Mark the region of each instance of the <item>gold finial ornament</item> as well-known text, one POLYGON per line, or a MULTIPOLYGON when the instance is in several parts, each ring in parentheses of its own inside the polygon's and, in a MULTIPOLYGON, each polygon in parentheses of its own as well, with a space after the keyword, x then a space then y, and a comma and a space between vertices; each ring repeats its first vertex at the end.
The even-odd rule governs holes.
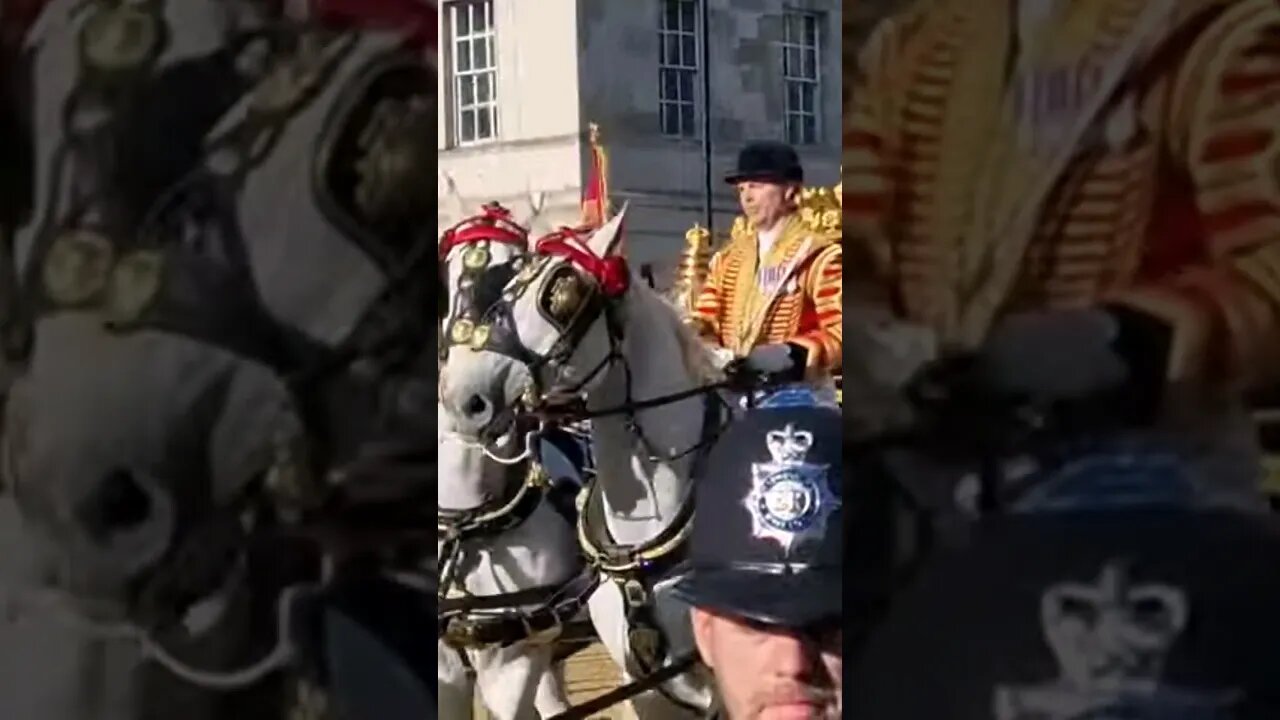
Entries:
POLYGON ((698 294, 708 275, 710 267, 712 238, 710 231, 696 223, 685 235, 685 248, 677 272, 674 295, 678 307, 688 315, 692 315, 698 294))

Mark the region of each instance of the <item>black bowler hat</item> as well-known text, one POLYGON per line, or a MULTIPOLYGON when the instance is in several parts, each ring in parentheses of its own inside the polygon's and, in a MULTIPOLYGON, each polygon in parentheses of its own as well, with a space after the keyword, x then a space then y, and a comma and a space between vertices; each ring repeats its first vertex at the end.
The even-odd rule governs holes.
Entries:
POLYGON ((804 173, 796 151, 790 146, 784 143, 773 141, 759 141, 750 143, 740 151, 736 170, 725 176, 725 181, 730 184, 753 180, 785 183, 789 182, 804 183, 804 173))
POLYGON ((731 425, 708 457, 707 472, 697 480, 695 500, 697 511, 690 540, 690 570, 674 588, 675 594, 694 606, 772 626, 798 629, 839 620, 842 613, 843 523, 842 502, 842 417, 836 406, 822 403, 807 387, 779 391, 731 425))

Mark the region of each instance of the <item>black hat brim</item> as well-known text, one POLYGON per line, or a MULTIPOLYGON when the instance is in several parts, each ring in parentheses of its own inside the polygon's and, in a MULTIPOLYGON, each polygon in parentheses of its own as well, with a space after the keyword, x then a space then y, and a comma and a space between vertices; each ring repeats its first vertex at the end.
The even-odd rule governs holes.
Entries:
POLYGON ((694 569, 678 582, 672 590, 679 598, 696 607, 762 624, 791 628, 803 628, 840 618, 842 611, 842 578, 838 572, 807 571, 793 574, 765 574, 732 569, 694 569))

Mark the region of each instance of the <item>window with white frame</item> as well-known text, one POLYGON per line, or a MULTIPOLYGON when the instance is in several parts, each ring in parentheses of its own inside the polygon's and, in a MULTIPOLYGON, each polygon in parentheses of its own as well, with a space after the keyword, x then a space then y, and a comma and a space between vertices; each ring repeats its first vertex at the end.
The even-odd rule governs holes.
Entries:
POLYGON ((697 135, 695 86, 699 70, 698 23, 698 0, 661 0, 661 13, 659 31, 660 50, 659 65, 659 114, 662 134, 671 137, 693 137, 697 135))
POLYGON ((497 75, 493 0, 453 0, 446 5, 451 52, 449 70, 452 75, 453 134, 456 145, 466 145, 496 139, 498 131, 498 110, 496 96, 497 75))
POLYGON ((784 31, 782 44, 783 74, 785 89, 785 139, 793 145, 811 145, 819 142, 821 132, 819 107, 821 94, 820 47, 821 18, 818 14, 802 12, 787 12, 784 17, 784 31))

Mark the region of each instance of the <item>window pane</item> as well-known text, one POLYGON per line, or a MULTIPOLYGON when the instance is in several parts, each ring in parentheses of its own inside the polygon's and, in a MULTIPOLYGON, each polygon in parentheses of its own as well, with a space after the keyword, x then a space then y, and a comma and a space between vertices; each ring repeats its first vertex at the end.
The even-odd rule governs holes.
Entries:
POLYGON ((810 114, 816 114, 816 86, 812 84, 806 84, 801 86, 802 96, 801 110, 810 114))
POLYGON ((679 99, 683 101, 691 102, 695 100, 694 89, 694 84, 695 72, 679 72, 679 99))
POLYGON ((695 35, 681 35, 681 64, 688 67, 696 67, 698 62, 696 51, 695 35))
POLYGON ((471 41, 464 40, 457 43, 457 61, 458 65, 456 69, 459 72, 467 72, 473 69, 472 60, 471 41))
POLYGON ((803 144, 813 144, 817 141, 816 122, 816 116, 807 116, 803 118, 804 133, 803 144))
POLYGON ((491 102, 493 98, 492 93, 492 83, 493 75, 486 73, 476 77, 476 96, 477 102, 481 104, 491 102))
POLYGON ((817 17, 810 16, 805 18, 804 29, 805 29, 803 43, 812 47, 816 47, 817 43, 817 17))
POLYGON ((677 116, 673 111, 673 106, 667 103, 662 103, 660 106, 660 120, 661 130, 664 135, 678 135, 677 116))
POLYGON ((679 19, 680 5, 679 0, 664 0, 664 11, 660 27, 667 30, 673 30, 679 27, 679 19))
POLYGON ((473 142, 476 138, 476 119, 474 110, 464 110, 461 112, 460 133, 460 138, 462 142, 473 142))
POLYGON ((465 5, 454 6, 455 36, 464 36, 470 34, 471 30, 470 16, 471 8, 465 5))
POLYGON ((492 108, 483 108, 477 111, 478 123, 478 129, 477 136, 481 139, 489 138, 493 136, 492 113, 492 108))
POLYGON ((676 34, 667 34, 664 41, 666 49, 666 64, 680 66, 680 36, 676 34))
POLYGON ((804 58, 803 77, 810 79, 817 79, 817 58, 816 51, 812 50, 806 50, 803 54, 804 58))
POLYGON ((458 78, 459 88, 459 107, 470 107, 475 105, 476 101, 476 90, 475 86, 476 80, 476 76, 467 75, 458 78))
POLYGON ((691 33, 696 31, 696 24, 695 11, 697 8, 696 2, 681 2, 681 29, 691 33))
POLYGON ((661 78, 660 98, 664 100, 673 100, 678 99, 678 75, 676 71, 668 69, 660 70, 661 78))
POLYGON ((681 134, 687 136, 693 136, 697 134, 694 129, 695 119, 694 106, 690 103, 680 105, 681 129, 681 134))

